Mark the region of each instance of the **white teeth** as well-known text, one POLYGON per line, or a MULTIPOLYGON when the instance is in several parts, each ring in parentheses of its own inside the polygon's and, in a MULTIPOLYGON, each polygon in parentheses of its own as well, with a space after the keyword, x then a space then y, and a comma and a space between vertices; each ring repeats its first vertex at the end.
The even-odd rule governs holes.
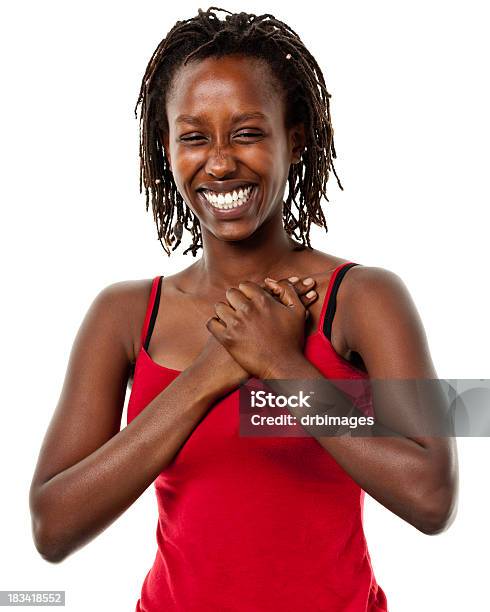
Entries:
POLYGON ((253 188, 252 184, 247 187, 224 193, 218 193, 205 190, 202 192, 205 198, 215 207, 224 210, 239 207, 247 201, 253 188))

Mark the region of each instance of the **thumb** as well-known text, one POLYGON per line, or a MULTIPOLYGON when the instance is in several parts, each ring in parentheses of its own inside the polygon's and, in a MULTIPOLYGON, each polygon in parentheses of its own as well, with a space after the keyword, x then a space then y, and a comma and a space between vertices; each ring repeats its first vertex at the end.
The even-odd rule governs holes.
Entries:
POLYGON ((266 285, 271 289, 282 304, 290 308, 298 308, 300 305, 303 310, 303 305, 293 285, 288 281, 284 281, 278 282, 270 278, 266 278, 265 281, 266 285))

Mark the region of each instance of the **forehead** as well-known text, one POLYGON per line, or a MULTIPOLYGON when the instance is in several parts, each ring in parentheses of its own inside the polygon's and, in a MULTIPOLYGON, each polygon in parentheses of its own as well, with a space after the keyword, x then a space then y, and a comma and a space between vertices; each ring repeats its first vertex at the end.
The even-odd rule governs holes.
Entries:
POLYGON ((174 76, 167 99, 167 114, 169 122, 173 122, 177 116, 183 114, 187 115, 210 114, 214 110, 227 108, 231 114, 258 111, 270 116, 282 115, 282 94, 281 87, 266 61, 255 58, 240 56, 227 56, 219 58, 210 57, 202 60, 192 61, 188 64, 179 68, 174 76))

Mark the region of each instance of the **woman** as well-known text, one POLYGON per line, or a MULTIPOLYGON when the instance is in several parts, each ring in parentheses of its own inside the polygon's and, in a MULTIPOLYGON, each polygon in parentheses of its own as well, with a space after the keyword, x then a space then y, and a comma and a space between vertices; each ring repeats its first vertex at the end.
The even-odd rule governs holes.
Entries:
POLYGON ((362 528, 363 491, 426 534, 438 533, 449 525, 454 515, 456 491, 456 453, 450 441, 440 438, 242 437, 238 429, 238 387, 249 379, 436 378, 421 322, 405 286, 396 275, 383 269, 366 267, 311 248, 309 234, 311 223, 327 228, 320 204, 335 156, 328 94, 320 68, 294 31, 270 15, 227 14, 224 21, 211 9, 176 25, 157 48, 148 65, 141 87, 141 180, 154 213, 159 239, 168 254, 180 244, 184 227, 191 232, 193 257, 202 248, 202 257, 177 275, 111 285, 97 296, 82 325, 73 348, 60 401, 44 441, 30 491, 35 543, 44 558, 56 563, 92 539, 123 513, 154 480, 159 509, 156 561, 146 577, 136 610, 331 611, 387 610, 386 596, 374 577, 362 528), (128 379, 133 379, 126 429, 119 430, 128 379))

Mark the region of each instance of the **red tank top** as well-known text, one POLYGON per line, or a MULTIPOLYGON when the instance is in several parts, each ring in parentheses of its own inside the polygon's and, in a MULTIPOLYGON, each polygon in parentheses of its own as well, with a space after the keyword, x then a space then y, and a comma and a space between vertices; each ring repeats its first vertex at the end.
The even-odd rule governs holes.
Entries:
MULTIPOLYGON (((362 526, 364 492, 313 437, 239 437, 238 388, 209 410, 171 462, 154 481, 159 513, 156 533, 157 549, 155 560, 144 581, 135 612, 333 612, 386 612, 387 604, 385 594, 375 579, 362 526)), ((128 406, 127 423, 133 419, 181 373, 153 362, 147 351, 158 310, 162 279, 160 275, 154 279, 141 336, 141 347, 135 366, 134 379, 128 406)), ((331 276, 316 331, 306 339, 304 354, 326 378, 366 378, 367 374, 337 354, 329 340, 339 286, 344 274, 356 263, 348 262, 336 268, 331 276)))

